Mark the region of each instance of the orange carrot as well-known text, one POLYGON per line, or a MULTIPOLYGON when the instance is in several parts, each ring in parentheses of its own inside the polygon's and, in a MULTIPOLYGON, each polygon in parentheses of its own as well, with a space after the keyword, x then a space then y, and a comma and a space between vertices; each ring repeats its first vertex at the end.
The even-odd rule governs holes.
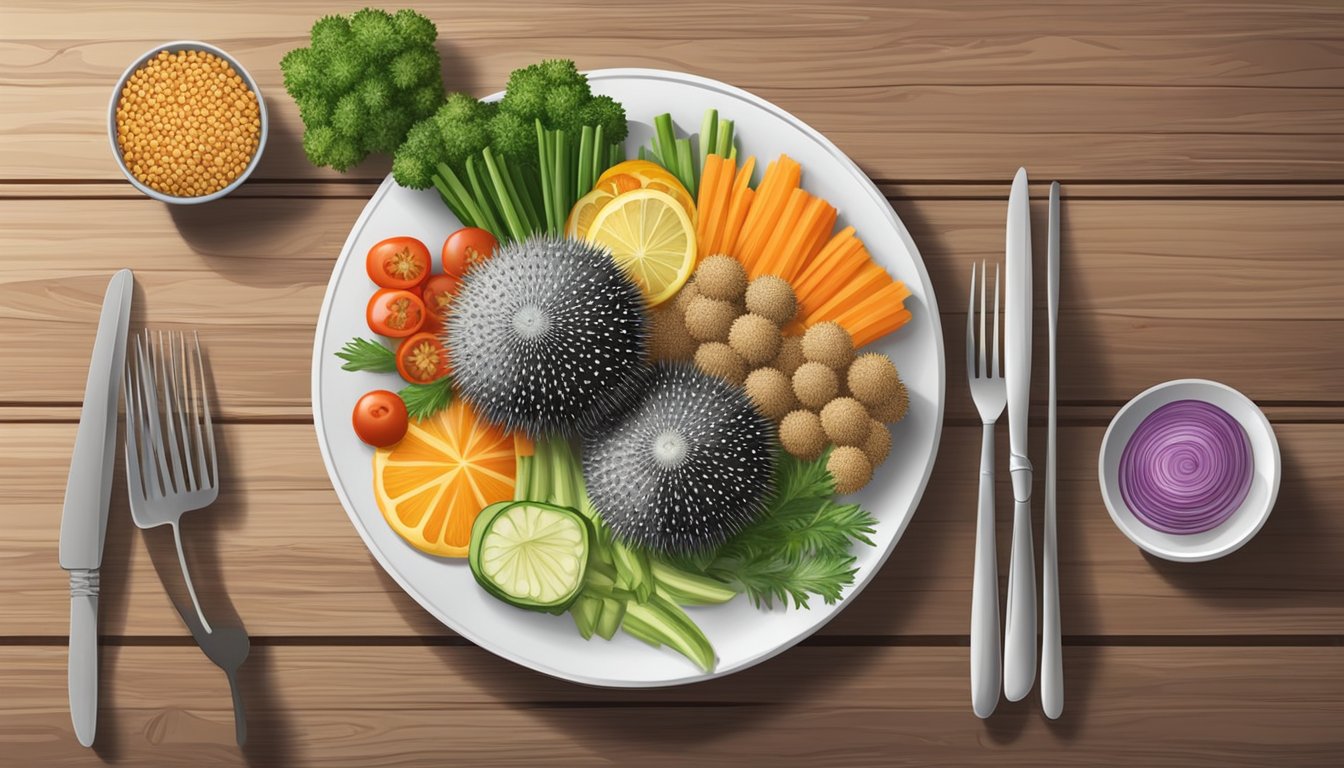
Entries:
POLYGON ((740 190, 735 190, 734 198, 730 206, 727 224, 724 232, 720 237, 716 251, 738 257, 740 252, 736 249, 735 244, 749 211, 754 205, 755 191, 745 184, 740 190))
POLYGON ((912 319, 912 313, 907 309, 902 308, 877 322, 871 322, 850 331, 856 349, 865 346, 899 329, 912 319))
POLYGON ((717 187, 717 181, 724 163, 723 159, 717 155, 711 154, 706 157, 697 205, 698 218, 696 235, 699 246, 699 258, 705 258, 705 250, 706 230, 712 220, 718 215, 713 206, 713 194, 717 187))
POLYGON ((734 160, 722 160, 719 175, 712 193, 710 204, 714 212, 713 218, 705 230, 700 253, 702 258, 706 255, 720 253, 714 247, 721 235, 729 212, 731 195, 736 172, 736 164, 734 160))
POLYGON ((799 291, 804 286, 820 278, 830 267, 834 259, 846 242, 852 238, 855 231, 853 227, 846 227, 845 229, 837 233, 828 240, 815 257, 803 270, 795 282, 795 292, 799 291))
POLYGON ((784 278, 783 263, 784 247, 791 234, 800 227, 802 215, 812 197, 801 188, 794 188, 790 193, 778 219, 771 231, 764 233, 759 258, 754 262, 755 274, 749 269, 749 277, 754 278, 764 274, 773 274, 784 278))
POLYGON ((788 281, 795 280, 806 264, 811 261, 816 249, 820 248, 833 225, 836 215, 835 209, 823 199, 814 197, 809 200, 797 226, 785 242, 779 261, 778 275, 788 281))
POLYGON ((834 293, 825 303, 808 314, 806 319, 809 324, 837 318, 850 305, 859 301, 870 293, 879 289, 892 280, 882 268, 870 262, 859 274, 834 293))
POLYGON ((796 282, 795 294, 805 314, 818 308, 828 300, 830 296, 850 281, 869 264, 866 253, 857 239, 848 239, 829 252, 825 249, 813 262, 812 269, 796 282))
POLYGON ((786 155, 781 155, 774 165, 774 176, 764 180, 758 190, 758 200, 750 213, 739 240, 740 259, 751 274, 756 262, 761 258, 766 242, 776 227, 793 191, 797 189, 801 176, 801 166, 786 155), (752 219, 759 206, 761 214, 752 219))

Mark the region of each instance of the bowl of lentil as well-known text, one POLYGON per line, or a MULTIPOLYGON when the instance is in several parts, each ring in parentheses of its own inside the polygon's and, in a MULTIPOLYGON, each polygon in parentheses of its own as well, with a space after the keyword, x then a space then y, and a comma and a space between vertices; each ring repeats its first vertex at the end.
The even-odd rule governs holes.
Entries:
POLYGON ((109 104, 109 138, 119 166, 133 186, 150 197, 171 204, 199 204, 223 197, 241 185, 258 165, 268 134, 268 121, 264 101, 254 79, 234 58, 215 46, 195 41, 176 41, 156 46, 136 59, 121 76, 109 104))

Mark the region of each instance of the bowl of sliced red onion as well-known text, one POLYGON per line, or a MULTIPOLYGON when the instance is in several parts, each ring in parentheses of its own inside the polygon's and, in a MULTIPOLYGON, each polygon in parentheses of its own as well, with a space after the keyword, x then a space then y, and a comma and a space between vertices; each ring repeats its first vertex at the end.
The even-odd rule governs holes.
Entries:
POLYGON ((1114 522, 1128 538, 1145 551, 1170 561, 1195 562, 1216 559, 1240 548, 1261 529, 1273 508, 1280 482, 1281 458, 1273 429, 1261 410, 1243 394, 1221 383, 1199 379, 1182 379, 1156 385, 1132 399, 1116 414, 1103 438, 1099 461, 1099 475, 1103 498, 1114 522))

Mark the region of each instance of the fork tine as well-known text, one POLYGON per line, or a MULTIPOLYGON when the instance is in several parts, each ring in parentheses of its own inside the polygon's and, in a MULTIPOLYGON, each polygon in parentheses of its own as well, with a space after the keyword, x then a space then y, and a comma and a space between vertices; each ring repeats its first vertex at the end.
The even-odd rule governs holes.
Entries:
POLYGON ((140 396, 141 438, 143 442, 142 457, 145 467, 146 479, 150 486, 148 496, 166 496, 170 490, 166 457, 162 451, 157 399, 153 377, 153 347, 150 332, 146 330, 143 337, 137 337, 137 373, 140 396))
POLYGON ((986 262, 982 261, 981 268, 980 315, 979 342, 979 370, 981 378, 989 374, 986 362, 986 298, 988 283, 988 275, 986 262))
POLYGON ((200 387, 201 403, 204 416, 205 432, 208 448, 208 455, 210 463, 210 486, 218 486, 218 464, 207 392, 208 384, 202 359, 198 333, 194 332, 195 351, 200 387))
POLYGON ((144 492, 139 453, 139 443, 135 437, 138 426, 135 415, 138 396, 134 394, 134 384, 132 358, 128 354, 123 373, 123 396, 125 408, 125 433, 124 452, 127 471, 128 493, 133 501, 141 501, 144 497, 144 492))
POLYGON ((976 266, 973 262, 970 289, 970 296, 967 317, 967 338, 966 347, 967 375, 969 379, 977 379, 977 372, 974 361, 974 353, 975 341, 974 330, 975 308, 976 266))
POLYGON ((156 369, 162 385, 164 439, 165 449, 171 459, 173 488, 180 493, 187 490, 178 442, 176 405, 173 390, 169 377, 172 365, 171 352, 171 340, 165 345, 164 332, 160 331, 158 335, 158 357, 156 369))
POLYGON ((1000 322, 1000 314, 999 310, 1000 294, 1000 278, 999 265, 996 263, 994 302, 993 350, 992 377, 997 378, 1001 377, 1000 368, 999 336, 1000 322))
MULTIPOLYGON (((202 431, 201 394, 200 378, 201 372, 192 355, 187 353, 184 345, 183 352, 183 357, 186 364, 184 368, 184 375, 186 379, 187 391, 190 397, 190 418, 193 434, 193 442, 195 449, 195 464, 199 469, 199 487, 209 487, 210 483, 209 479, 206 475, 207 470, 202 431)), ((185 333, 182 341, 185 346, 185 333)))
POLYGON ((171 341, 174 401, 177 413, 181 446, 186 474, 187 490, 195 491, 199 488, 192 458, 190 433, 187 420, 189 403, 186 390, 185 371, 185 334, 178 332, 170 336, 171 341))

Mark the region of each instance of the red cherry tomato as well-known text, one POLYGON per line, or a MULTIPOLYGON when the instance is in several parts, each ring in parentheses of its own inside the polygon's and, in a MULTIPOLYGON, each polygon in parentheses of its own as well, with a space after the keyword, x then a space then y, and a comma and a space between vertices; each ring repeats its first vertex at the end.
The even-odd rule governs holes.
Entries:
POLYGON ((385 390, 376 390, 367 393, 358 400, 353 411, 352 420, 354 431, 363 442, 376 447, 387 447, 395 444, 403 438, 408 428, 408 414, 405 404, 396 393, 385 390))
POLYGON ((459 282, 457 278, 444 274, 433 275, 427 280, 422 289, 422 296, 426 310, 431 318, 441 320, 445 318, 453 297, 458 290, 459 282))
POLYGON ((395 289, 410 289, 421 284, 430 274, 432 267, 431 256, 426 246, 419 240, 408 237, 395 237, 386 239, 374 245, 367 254, 366 267, 370 279, 380 287, 395 289))
POLYGON ((421 329, 425 321, 426 312, 421 297, 407 290, 381 289, 372 296, 366 310, 366 317, 369 327, 374 333, 393 338, 402 338, 412 335, 421 329))
POLYGON ((474 227, 465 227, 451 234, 445 241, 442 251, 442 262, 444 273, 451 276, 460 277, 473 265, 491 257, 498 246, 498 241, 489 231, 474 227))
POLYGON ((440 379, 450 373, 448 352, 436 334, 422 332, 407 338, 400 344, 396 354, 397 369, 403 379, 412 384, 429 383, 440 379))

